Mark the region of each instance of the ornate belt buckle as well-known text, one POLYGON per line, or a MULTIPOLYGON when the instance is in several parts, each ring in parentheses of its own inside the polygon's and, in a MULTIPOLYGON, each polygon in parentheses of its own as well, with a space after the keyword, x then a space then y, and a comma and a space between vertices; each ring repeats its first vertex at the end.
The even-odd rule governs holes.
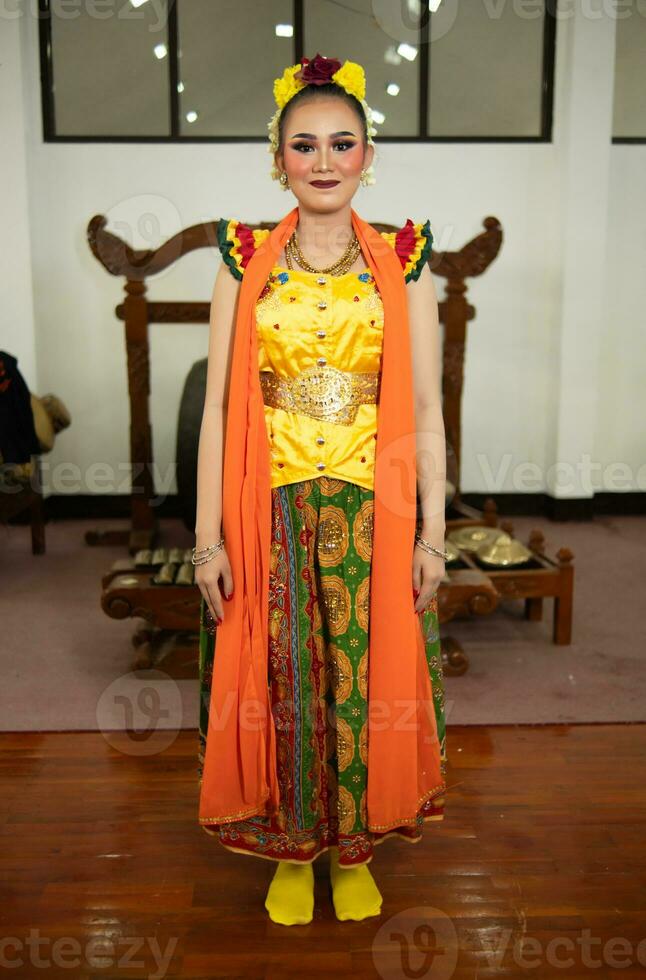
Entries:
POLYGON ((351 380, 345 372, 331 366, 314 366, 301 372, 293 378, 292 388, 296 410, 324 418, 328 415, 337 413, 348 405, 351 401, 353 392, 351 380))

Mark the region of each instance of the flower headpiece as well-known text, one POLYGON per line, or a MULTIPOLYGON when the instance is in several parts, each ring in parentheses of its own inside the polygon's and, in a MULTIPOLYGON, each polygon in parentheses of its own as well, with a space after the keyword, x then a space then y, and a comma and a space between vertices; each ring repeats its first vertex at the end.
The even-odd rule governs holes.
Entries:
MULTIPOLYGON (((279 119, 284 108, 297 92, 308 85, 321 85, 333 82, 355 97, 361 104, 367 119, 367 144, 374 146, 372 136, 378 132, 374 127, 372 111, 365 100, 365 73, 361 65, 347 60, 343 64, 338 60, 325 57, 317 53, 314 59, 302 58, 301 63, 286 68, 282 76, 274 80, 273 91, 277 108, 268 125, 270 143, 267 150, 273 155, 279 148, 279 119)), ((372 164, 366 170, 365 184, 375 184, 372 164)), ((274 180, 280 180, 280 172, 274 163, 270 174, 274 180)))

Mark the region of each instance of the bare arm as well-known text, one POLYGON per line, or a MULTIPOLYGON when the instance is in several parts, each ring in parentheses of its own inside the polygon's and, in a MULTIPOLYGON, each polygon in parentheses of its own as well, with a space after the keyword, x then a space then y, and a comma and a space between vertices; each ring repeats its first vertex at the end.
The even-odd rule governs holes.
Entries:
MULTIPOLYGON (((237 303, 240 283, 232 275, 224 262, 218 271, 214 285, 211 302, 207 376, 205 398, 199 441, 197 479, 196 546, 199 549, 220 541, 222 516, 222 478, 226 417, 237 303)), ((215 619, 224 616, 218 579, 222 574, 224 591, 228 595, 233 587, 228 559, 224 550, 210 561, 196 567, 196 581, 215 619)))
MULTIPOLYGON (((434 283, 429 267, 425 265, 417 281, 412 281, 407 285, 415 404, 417 467, 417 474, 422 520, 421 535, 436 547, 444 549, 446 476, 446 449, 441 390, 441 350, 438 306, 434 283)), ((436 589, 444 573, 444 559, 415 548, 414 588, 422 588, 416 607, 420 612, 436 589)))

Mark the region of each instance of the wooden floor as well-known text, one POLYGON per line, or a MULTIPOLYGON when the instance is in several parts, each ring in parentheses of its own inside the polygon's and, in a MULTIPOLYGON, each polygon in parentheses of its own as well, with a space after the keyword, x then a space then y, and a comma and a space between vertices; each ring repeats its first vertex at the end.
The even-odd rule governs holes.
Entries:
POLYGON ((335 920, 326 877, 327 854, 316 860, 316 918, 307 926, 286 927, 271 923, 262 904, 275 864, 269 860, 229 853, 197 824, 196 732, 159 732, 151 739, 136 740, 123 733, 2 734, 1 739, 1 970, 11 977, 30 978, 237 977, 432 978, 642 978, 646 977, 646 725, 448 727, 448 799, 444 823, 425 823, 425 839, 417 845, 390 838, 377 847, 371 870, 385 898, 381 916, 354 923, 335 920))

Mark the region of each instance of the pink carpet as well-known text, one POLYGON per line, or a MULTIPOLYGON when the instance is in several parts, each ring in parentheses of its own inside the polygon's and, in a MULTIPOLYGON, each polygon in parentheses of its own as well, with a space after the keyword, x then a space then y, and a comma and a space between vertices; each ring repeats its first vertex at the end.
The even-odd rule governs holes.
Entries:
MULTIPOLYGON (((646 625, 641 617, 646 563, 646 520, 642 517, 604 517, 588 523, 553 523, 537 518, 517 518, 513 533, 525 542, 531 528, 542 528, 550 556, 563 545, 575 553, 575 588, 573 644, 558 648, 551 643, 551 600, 546 600, 543 623, 525 622, 521 601, 506 601, 489 617, 447 624, 442 628, 461 641, 470 659, 470 671, 458 678, 446 678, 447 724, 590 722, 633 722, 646 720, 646 625)), ((2 702, 0 729, 6 731, 142 729, 140 752, 145 755, 145 732, 152 729, 196 728, 198 714, 198 680, 174 680, 160 670, 148 676, 132 673, 134 654, 130 639, 138 622, 110 620, 100 608, 100 578, 113 562, 126 556, 123 548, 86 547, 83 533, 90 528, 124 526, 117 521, 52 521, 46 526, 47 554, 32 557, 28 527, 0 526, 3 559, 0 574, 2 702)), ((190 546, 194 539, 177 520, 164 522, 162 544, 190 546)))

